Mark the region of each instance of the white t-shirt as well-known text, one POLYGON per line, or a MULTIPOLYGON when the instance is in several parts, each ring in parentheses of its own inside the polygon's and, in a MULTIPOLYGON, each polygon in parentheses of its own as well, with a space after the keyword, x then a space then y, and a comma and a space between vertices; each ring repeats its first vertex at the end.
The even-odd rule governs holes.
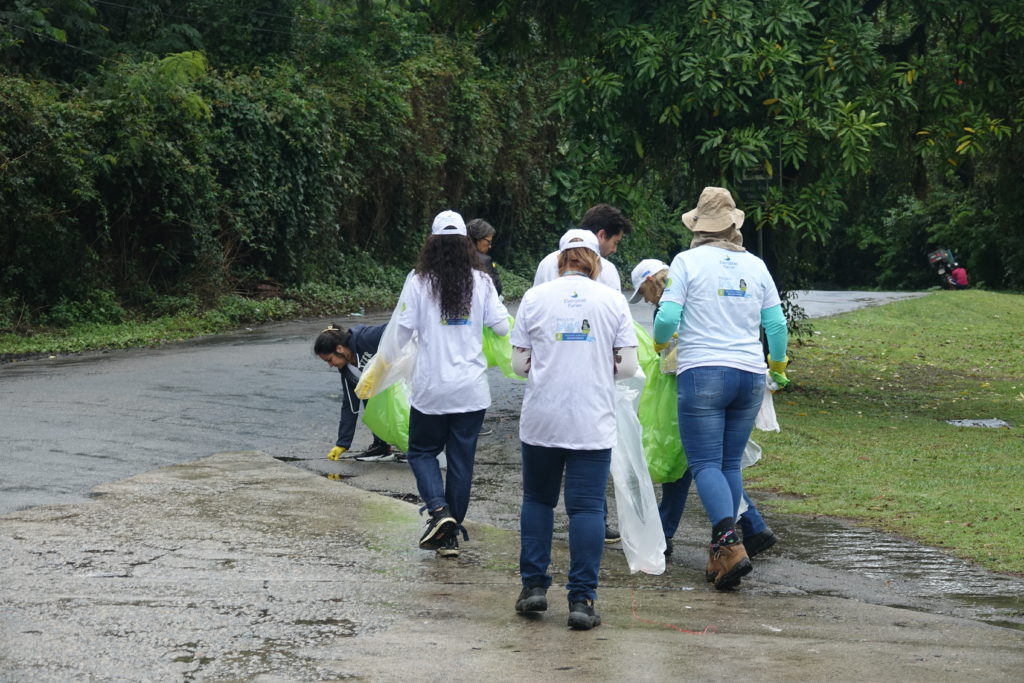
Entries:
POLYGON ((684 307, 683 321, 677 358, 677 372, 700 366, 725 366, 756 373, 767 372, 759 334, 762 310, 781 303, 775 284, 762 260, 748 252, 737 252, 706 245, 680 252, 672 261, 661 301, 675 302, 684 307))
POLYGON ((482 330, 484 326, 491 327, 507 321, 508 311, 499 299, 490 277, 478 270, 473 270, 474 286, 470 314, 464 318, 442 320, 440 308, 429 287, 429 282, 416 273, 410 280, 405 295, 399 303, 399 325, 418 334, 418 349, 411 385, 410 404, 422 413, 429 414, 465 413, 487 408, 491 401, 486 374, 487 362, 482 352, 482 330))
MULTIPOLYGON (((535 273, 534 286, 557 279, 559 277, 557 261, 560 252, 556 250, 545 257, 539 264, 535 273)), ((621 292, 621 281, 616 266, 605 258, 601 256, 601 271, 598 277, 597 281, 610 287, 617 291, 621 292)))
POLYGON ((629 308, 624 297, 606 286, 583 276, 567 275, 529 289, 520 303, 511 336, 512 346, 531 349, 531 361, 520 419, 520 440, 531 445, 586 450, 611 448, 616 442, 613 348, 636 347, 637 341, 629 308))

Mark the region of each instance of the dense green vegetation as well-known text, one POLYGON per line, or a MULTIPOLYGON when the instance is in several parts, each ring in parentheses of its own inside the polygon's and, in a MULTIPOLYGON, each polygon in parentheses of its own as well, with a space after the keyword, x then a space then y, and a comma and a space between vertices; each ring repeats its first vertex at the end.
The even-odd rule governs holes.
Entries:
POLYGON ((791 388, 774 396, 782 432, 754 434, 766 453, 764 461, 744 473, 750 488, 768 488, 796 495, 771 502, 775 510, 853 518, 945 549, 995 570, 1024 573, 1024 549, 1018 539, 1024 524, 1024 441, 1019 430, 1024 421, 1024 358, 1020 351, 1020 321, 1024 315, 1024 296, 980 291, 935 292, 924 297, 816 321, 812 340, 792 350, 791 388), (960 427, 946 420, 1002 419, 1010 428, 960 427))
POLYGON ((813 284, 917 288, 935 284, 924 255, 936 245, 953 248, 975 278, 991 288, 1024 289, 1024 212, 1014 193, 1023 168, 1024 19, 1018 0, 971 3, 912 0, 728 0, 620 2, 581 0, 569 8, 533 0, 137 0, 5 0, 0 8, 0 330, 22 334, 83 323, 106 325, 203 313, 230 296, 281 298, 280 311, 316 309, 341 293, 385 305, 412 263, 434 213, 447 206, 496 225, 495 260, 526 278, 563 229, 598 200, 620 205, 638 226, 614 259, 625 270, 643 256, 671 257, 689 238, 678 218, 706 184, 730 186, 749 215, 746 242, 767 259, 783 288, 813 284))

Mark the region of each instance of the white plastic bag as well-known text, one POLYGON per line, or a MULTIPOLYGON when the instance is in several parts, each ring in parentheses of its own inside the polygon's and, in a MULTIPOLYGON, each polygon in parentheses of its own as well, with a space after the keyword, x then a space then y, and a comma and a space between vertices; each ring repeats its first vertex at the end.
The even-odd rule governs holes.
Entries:
POLYGON ((743 469, 752 466, 759 462, 762 456, 762 449, 759 444, 750 439, 749 438, 741 457, 740 468, 743 469))
POLYGON ((611 472, 614 483, 619 526, 622 539, 622 545, 631 574, 640 571, 651 574, 662 574, 665 569, 665 540, 653 486, 644 457, 641 436, 641 426, 637 417, 634 403, 638 392, 622 383, 616 383, 616 393, 617 445, 612 449, 611 472))
POLYGON ((773 431, 777 432, 781 431, 777 419, 773 401, 773 395, 766 382, 764 396, 759 411, 755 419, 755 427, 760 430, 765 431, 773 431))
POLYGON ((404 345, 399 344, 399 328, 398 319, 408 292, 410 281, 415 271, 411 271, 407 277, 392 316, 382 336, 376 353, 363 370, 354 391, 358 397, 365 400, 376 395, 401 378, 410 382, 415 365, 417 350, 416 335, 404 345))

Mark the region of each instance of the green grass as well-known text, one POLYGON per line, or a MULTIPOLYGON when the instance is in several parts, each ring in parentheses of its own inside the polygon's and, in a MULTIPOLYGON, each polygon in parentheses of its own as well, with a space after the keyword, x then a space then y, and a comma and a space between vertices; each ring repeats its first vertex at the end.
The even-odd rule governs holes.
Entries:
MULTIPOLYGON (((398 296, 407 271, 391 269, 390 278, 354 287, 344 287, 314 284, 283 292, 281 297, 255 299, 234 295, 221 296, 214 307, 200 312, 195 301, 185 299, 180 311, 163 315, 151 315, 113 322, 44 323, 27 330, 4 324, 4 311, 0 307, 0 362, 46 354, 60 354, 102 349, 115 349, 157 345, 269 322, 305 316, 328 316, 363 310, 391 310, 398 296)), ((507 301, 519 299, 533 281, 497 265, 507 301)), ((72 320, 87 316, 91 310, 84 305, 73 309, 67 317, 72 320)), ((123 317, 127 317, 126 311, 117 306, 123 317)))
POLYGON ((792 513, 821 514, 850 518, 936 546, 1001 572, 1024 573, 1024 432, 1024 296, 970 290, 959 292, 935 292, 925 297, 815 321, 812 340, 790 349, 792 387, 774 397, 782 432, 753 435, 765 449, 765 461, 746 473, 750 487, 795 495, 775 502, 775 510, 792 513), (952 426, 945 419, 1000 418, 1012 428, 990 429, 952 426))

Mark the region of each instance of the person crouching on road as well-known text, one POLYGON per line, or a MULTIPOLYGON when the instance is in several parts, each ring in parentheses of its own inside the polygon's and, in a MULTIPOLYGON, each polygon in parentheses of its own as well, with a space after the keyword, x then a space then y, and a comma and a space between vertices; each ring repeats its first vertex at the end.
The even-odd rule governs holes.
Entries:
POLYGON ((706 575, 720 591, 735 588, 752 567, 734 525, 743 490, 740 463, 765 391, 766 370, 784 377, 788 339, 786 323, 777 289, 763 261, 743 249, 740 228, 745 217, 726 188, 705 187, 696 208, 682 215, 683 222, 695 234, 689 248, 674 257, 654 325, 655 350, 660 352, 678 329, 677 374, 679 431, 687 460, 712 529, 706 575), (769 347, 769 363, 766 369, 759 333, 763 324, 769 347))
MULTIPOLYGON (((331 460, 338 460, 350 451, 360 410, 360 401, 354 391, 363 369, 377 351, 386 325, 372 326, 356 325, 348 329, 341 328, 332 323, 315 338, 314 354, 339 371, 342 385, 341 410, 336 443, 326 457, 331 460)), ((358 460, 403 460, 403 456, 377 435, 373 433, 373 442, 369 449, 355 457, 358 460)))
POLYGON ((559 278, 528 289, 520 304, 511 338, 514 371, 528 379, 520 419, 523 488, 520 566, 522 589, 514 607, 518 613, 546 611, 554 515, 564 474, 565 508, 569 518, 568 625, 577 630, 589 629, 602 623, 595 609, 599 569, 604 545, 604 502, 612 449, 616 441, 614 375, 633 376, 637 366, 635 333, 626 299, 618 292, 596 281, 601 267, 598 240, 589 230, 571 229, 562 236, 558 261, 559 278))
POLYGON ((433 219, 432 233, 422 248, 416 268, 398 305, 399 342, 402 346, 417 333, 418 349, 411 382, 408 460, 430 517, 418 543, 421 548, 436 550, 442 557, 456 557, 459 553, 458 532, 469 539, 462 525, 468 509, 477 440, 491 399, 486 375, 487 363, 482 350, 483 326, 490 327, 499 337, 508 333, 508 314, 488 276, 477 268, 476 248, 468 237, 464 219, 454 211, 443 211, 433 219), (437 456, 444 450, 447 458, 447 481, 443 480, 437 456))

